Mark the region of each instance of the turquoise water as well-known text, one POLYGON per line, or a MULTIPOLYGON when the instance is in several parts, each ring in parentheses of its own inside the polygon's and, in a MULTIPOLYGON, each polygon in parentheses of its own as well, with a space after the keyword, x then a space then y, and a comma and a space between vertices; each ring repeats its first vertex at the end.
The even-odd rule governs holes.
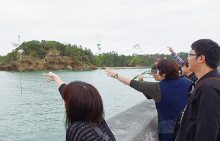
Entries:
MULTIPOLYGON (((22 79, 21 79, 23 91, 21 96, 20 83, 20 74, 17 72, 12 72, 0 71, 0 101, 1 105, 0 110, 0 140, 9 141, 13 140, 32 141, 51 140, 61 141, 65 140, 65 129, 64 125, 65 119, 65 112, 64 103, 59 93, 55 82, 46 82, 46 77, 41 74, 49 71, 33 72, 22 72, 22 79)), ((76 80, 84 81, 91 84, 97 88, 101 95, 103 100, 106 120, 145 99, 143 94, 123 84, 117 80, 106 76, 106 75, 104 70, 95 70, 91 71, 52 71, 55 73, 66 83, 76 80)), ((133 78, 136 75, 146 70, 147 69, 117 69, 116 71, 133 78)), ((145 78, 145 80, 154 81, 154 78, 145 78)))

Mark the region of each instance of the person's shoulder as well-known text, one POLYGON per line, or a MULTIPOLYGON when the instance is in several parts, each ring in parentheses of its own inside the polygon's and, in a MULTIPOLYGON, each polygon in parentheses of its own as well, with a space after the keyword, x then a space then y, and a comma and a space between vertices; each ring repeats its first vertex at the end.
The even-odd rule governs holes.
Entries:
POLYGON ((70 130, 70 131, 75 129, 79 130, 80 128, 84 128, 82 129, 87 128, 91 128, 91 126, 86 122, 80 121, 78 121, 73 123, 68 127, 67 131, 70 130))
POLYGON ((197 96, 195 97, 200 98, 205 97, 206 99, 207 95, 209 97, 214 97, 218 99, 220 98, 220 81, 216 80, 208 80, 204 82, 196 89, 196 94, 197 96))
POLYGON ((84 129, 93 128, 87 123, 82 121, 78 121, 76 122, 75 122, 68 127, 67 132, 67 133, 71 133, 72 134, 76 132, 81 132, 81 130, 86 130, 84 129))
POLYGON ((188 82, 186 81, 190 81, 190 79, 186 77, 182 77, 184 78, 180 78, 177 80, 188 82))
MULTIPOLYGON (((212 80, 207 80, 203 82, 199 85, 198 90, 209 90, 213 89, 219 91, 220 93, 220 80, 210 79, 212 80)), ((220 78, 220 75, 216 75, 214 76, 211 77, 215 77, 220 78)))
POLYGON ((201 87, 205 88, 209 87, 213 88, 211 87, 215 88, 219 88, 220 90, 220 80, 216 80, 212 79, 214 80, 208 80, 203 82, 199 87, 201 88, 201 87))
POLYGON ((205 83, 203 84, 209 84, 214 82, 212 81, 217 81, 215 82, 219 81, 220 82, 219 80, 215 80, 214 78, 220 79, 220 74, 218 73, 214 73, 210 75, 205 77, 206 78, 204 78, 198 81, 202 81, 203 79, 207 79, 211 77, 213 77, 213 79, 204 81, 205 83))
POLYGON ((75 122, 69 126, 66 132, 66 139, 68 140, 72 140, 74 138, 78 140, 81 140, 82 138, 86 138, 89 132, 94 132, 93 128, 86 122, 80 121, 76 121, 78 122, 75 122))
POLYGON ((190 84, 191 80, 187 78, 179 78, 178 80, 182 82, 182 83, 186 83, 188 86, 190 84))

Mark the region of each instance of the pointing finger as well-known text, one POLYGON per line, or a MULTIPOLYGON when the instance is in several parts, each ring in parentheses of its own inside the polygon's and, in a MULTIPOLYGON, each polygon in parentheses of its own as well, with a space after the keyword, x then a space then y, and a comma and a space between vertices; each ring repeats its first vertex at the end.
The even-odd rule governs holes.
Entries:
POLYGON ((47 74, 43 73, 43 76, 49 76, 49 74, 47 74))

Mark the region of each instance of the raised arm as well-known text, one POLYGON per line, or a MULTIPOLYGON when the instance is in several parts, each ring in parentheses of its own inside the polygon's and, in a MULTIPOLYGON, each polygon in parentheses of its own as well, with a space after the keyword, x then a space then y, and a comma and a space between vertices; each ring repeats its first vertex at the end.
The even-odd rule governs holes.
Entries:
POLYGON ((182 65, 183 61, 174 51, 172 48, 173 47, 168 46, 170 47, 167 47, 168 49, 171 53, 171 54, 178 63, 178 64, 182 65))
POLYGON ((130 81, 131 83, 132 78, 130 78, 121 74, 119 74, 115 71, 112 70, 108 68, 106 68, 105 73, 108 75, 106 76, 111 76, 109 77, 115 78, 115 76, 116 76, 118 80, 125 84, 130 86, 130 81))
POLYGON ((175 53, 171 46, 167 47, 168 49, 171 53, 175 53))
POLYGON ((57 82, 56 83, 58 88, 60 88, 61 85, 65 83, 60 79, 60 77, 54 73, 50 72, 47 74, 43 73, 43 76, 48 76, 49 78, 48 77, 46 81, 48 82, 53 81, 57 82))

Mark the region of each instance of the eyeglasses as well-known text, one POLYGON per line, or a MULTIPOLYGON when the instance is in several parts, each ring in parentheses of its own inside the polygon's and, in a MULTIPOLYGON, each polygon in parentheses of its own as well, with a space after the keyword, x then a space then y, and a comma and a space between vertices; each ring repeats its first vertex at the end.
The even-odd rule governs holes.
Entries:
POLYGON ((198 54, 192 54, 188 53, 188 56, 196 56, 198 54))

